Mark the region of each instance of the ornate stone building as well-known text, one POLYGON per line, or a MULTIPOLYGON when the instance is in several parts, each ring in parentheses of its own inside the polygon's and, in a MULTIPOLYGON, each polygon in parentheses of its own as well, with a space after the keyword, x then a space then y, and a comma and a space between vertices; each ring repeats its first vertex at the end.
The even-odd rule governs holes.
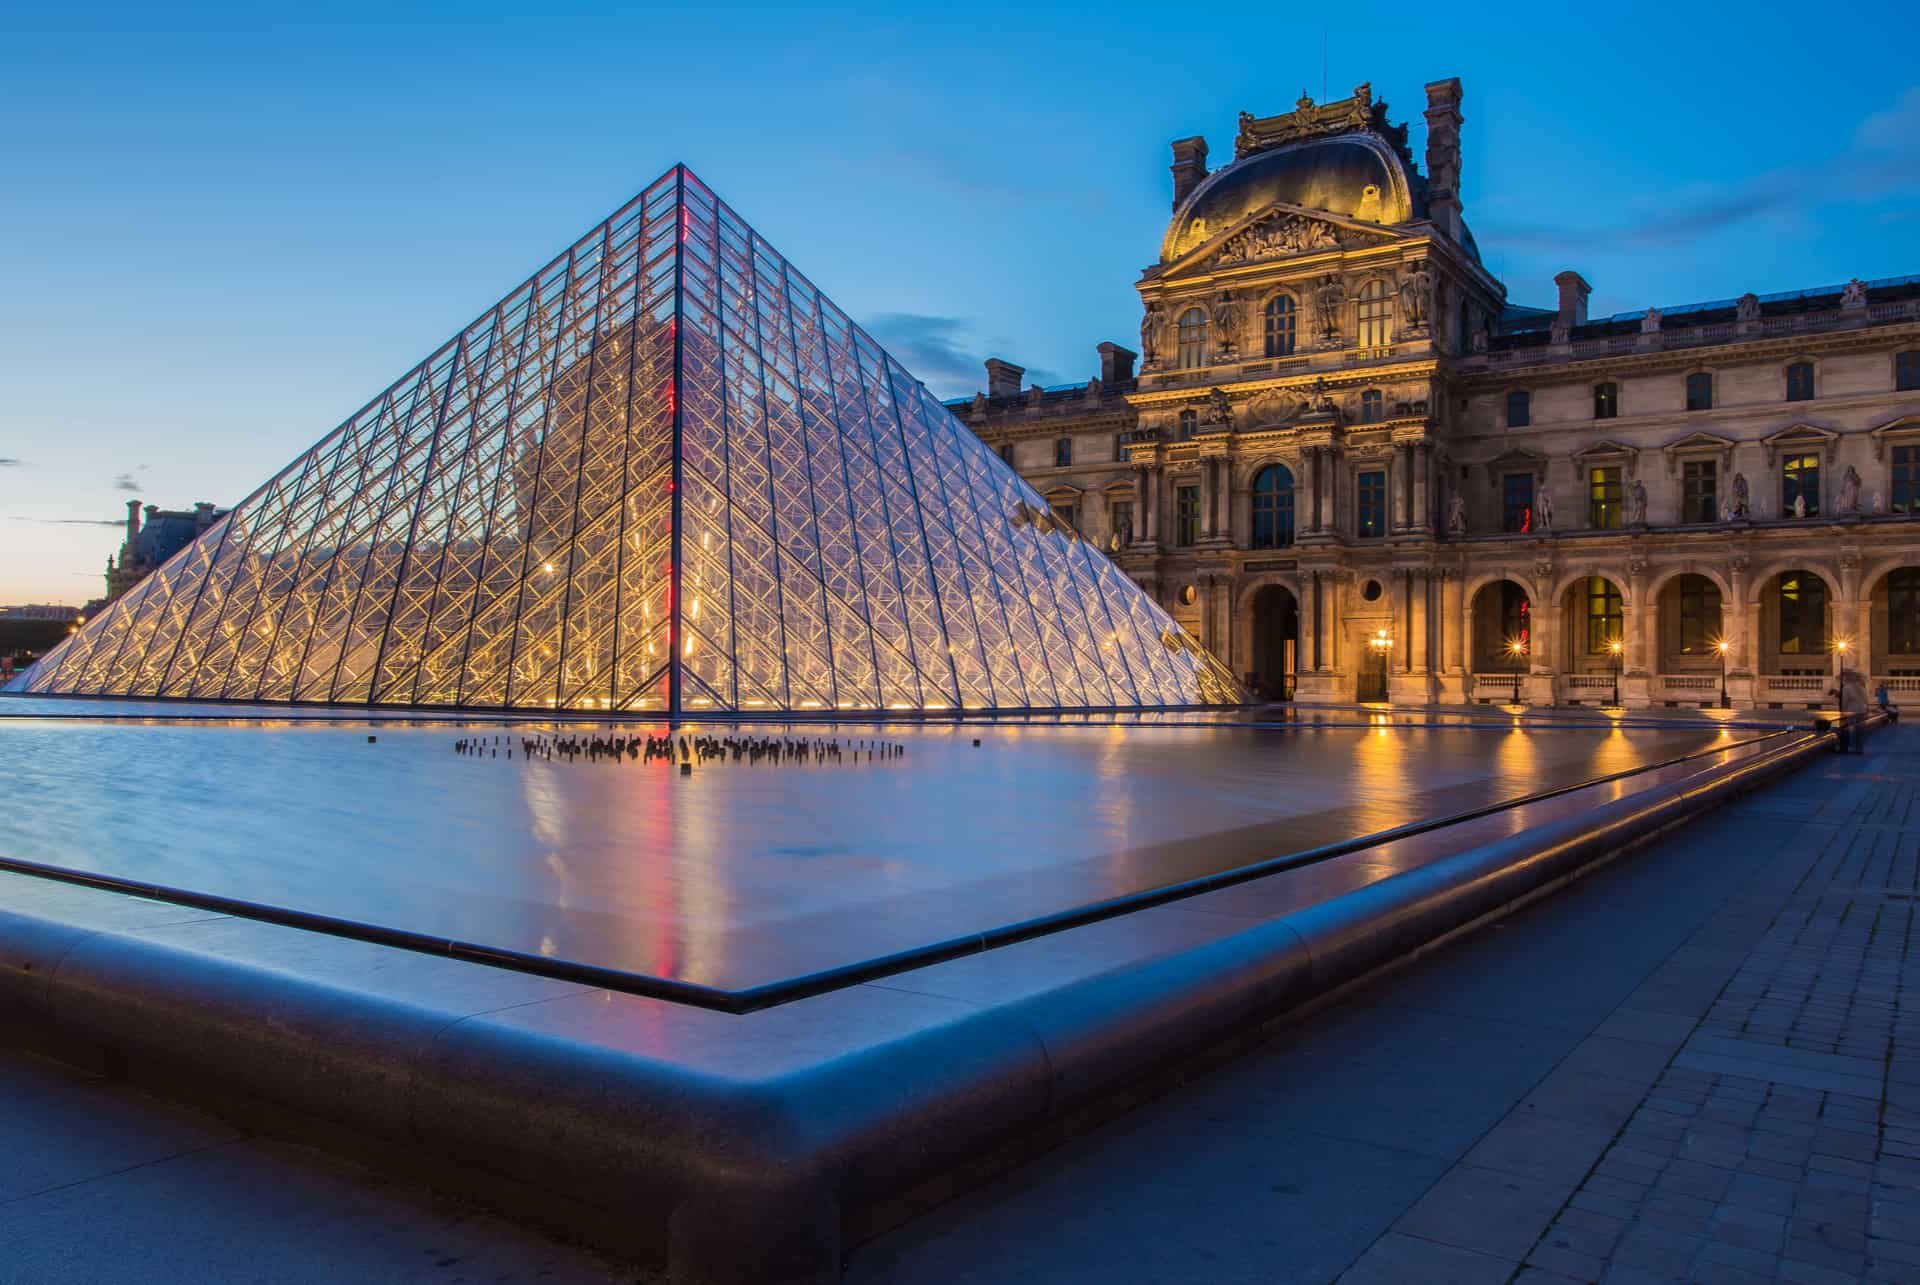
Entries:
POLYGON ((142 506, 138 500, 128 500, 127 505, 126 535, 117 557, 108 559, 105 575, 107 591, 105 598, 88 603, 87 614, 94 614, 97 608, 124 595, 183 548, 197 539, 227 512, 208 502, 198 502, 192 510, 166 511, 155 505, 146 505, 144 526, 142 522, 142 506))
POLYGON ((1587 281, 1562 271, 1555 308, 1518 307, 1484 266, 1460 206, 1462 86, 1448 79, 1427 86, 1425 171, 1366 84, 1347 99, 1262 119, 1242 114, 1233 162, 1210 172, 1204 139, 1173 143, 1173 213, 1156 262, 1141 274, 1140 353, 1100 344, 1100 376, 1081 386, 1021 389, 1021 368, 990 360, 987 392, 948 404, 1049 498, 1057 517, 1097 543, 1257 691, 1312 701, 1720 704, 1796 707, 1821 704, 1837 667, 1862 668, 1900 691, 1920 691, 1920 337, 1920 276, 1589 318, 1587 281))

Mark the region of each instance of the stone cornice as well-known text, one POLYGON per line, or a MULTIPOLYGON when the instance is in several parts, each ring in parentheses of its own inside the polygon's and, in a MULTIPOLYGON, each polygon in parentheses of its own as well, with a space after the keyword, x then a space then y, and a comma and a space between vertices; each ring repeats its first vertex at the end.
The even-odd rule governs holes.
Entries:
POLYGON ((1395 360, 1380 364, 1306 371, 1280 376, 1254 376, 1167 389, 1136 390, 1125 395, 1134 408, 1157 407, 1204 400, 1208 392, 1216 386, 1236 401, 1270 390, 1311 391, 1323 379, 1330 390, 1361 388, 1385 381, 1430 378, 1438 369, 1438 359, 1429 357, 1395 360))
POLYGON ((1785 335, 1737 337, 1726 343, 1653 348, 1581 358, 1570 356, 1475 369, 1456 366, 1451 371, 1463 392, 1478 392, 1523 383, 1587 382, 1606 374, 1630 375, 1685 370, 1706 366, 1771 361, 1836 352, 1870 350, 1920 338, 1920 321, 1862 325, 1853 328, 1800 332, 1785 335))

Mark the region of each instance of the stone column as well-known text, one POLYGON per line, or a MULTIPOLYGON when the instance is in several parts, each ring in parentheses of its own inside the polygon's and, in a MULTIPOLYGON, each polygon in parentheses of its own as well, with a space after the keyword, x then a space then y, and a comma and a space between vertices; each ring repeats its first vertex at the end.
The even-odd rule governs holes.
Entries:
POLYGON ((1464 576, 1461 571, 1445 572, 1442 619, 1443 655, 1446 670, 1450 673, 1464 673, 1466 669, 1469 641, 1466 631, 1466 612, 1464 598, 1464 576))
POLYGON ((1728 604, 1723 603, 1723 625, 1729 645, 1728 669, 1757 673, 1757 657, 1751 653, 1751 643, 1756 631, 1750 627, 1747 602, 1748 594, 1748 566, 1741 560, 1734 562, 1729 571, 1729 584, 1733 602, 1728 604))
POLYGON ((1152 545, 1157 539, 1157 506, 1154 501, 1154 475, 1150 467, 1142 466, 1135 470, 1136 485, 1139 507, 1137 540, 1152 545))
POLYGON ((1629 671, 1648 672, 1651 661, 1648 645, 1651 623, 1657 613, 1657 604, 1648 600, 1647 576, 1644 567, 1637 565, 1630 567, 1628 579, 1628 601, 1623 608, 1626 649, 1623 666, 1629 671))
POLYGON ((1316 608, 1319 591, 1318 572, 1313 572, 1303 582, 1299 605, 1299 645, 1295 663, 1297 672, 1317 671, 1320 667, 1319 624, 1319 613, 1316 608))
POLYGON ((1198 478, 1200 507, 1198 526, 1199 527, 1197 543, 1210 538, 1212 533, 1212 522, 1213 472, 1211 459, 1201 459, 1198 478))
POLYGON ((1323 582, 1323 612, 1325 623, 1325 667, 1331 670, 1338 670, 1341 665, 1341 636, 1344 626, 1344 606, 1341 585, 1341 578, 1337 575, 1326 576, 1323 582))
POLYGON ((1431 669, 1431 579, 1424 569, 1415 569, 1409 573, 1411 590, 1409 668, 1412 673, 1428 673, 1431 669))
POLYGON ((1324 450, 1319 447, 1307 447, 1305 453, 1309 462, 1310 516, 1308 526, 1308 532, 1317 533, 1323 530, 1323 462, 1324 450))
POLYGON ((1414 447, 1415 479, 1413 525, 1424 533, 1431 530, 1430 508, 1431 504, 1430 447, 1425 443, 1419 443, 1414 447))

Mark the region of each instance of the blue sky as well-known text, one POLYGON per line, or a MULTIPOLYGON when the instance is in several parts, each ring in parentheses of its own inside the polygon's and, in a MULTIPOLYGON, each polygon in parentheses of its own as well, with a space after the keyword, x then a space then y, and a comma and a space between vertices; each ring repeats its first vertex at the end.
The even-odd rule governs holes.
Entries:
POLYGON ((1097 341, 1137 335, 1136 273, 1152 260, 1169 211, 1168 140, 1200 132, 1229 159, 1237 111, 1283 112, 1305 88, 1336 97, 1367 79, 1424 146, 1423 84, 1453 74, 1465 81, 1464 184, 1468 221, 1515 302, 1550 303, 1554 272, 1572 266, 1593 282, 1596 313, 1920 272, 1920 71, 1873 52, 1912 40, 1911 10, 1893 4, 1837 6, 1818 22, 1801 6, 1624 5, 1532 11, 1346 7, 1323 20, 1294 6, 1221 10, 1218 29, 1195 6, 816 7, 581 5, 115 5, 10 10, 0 52, 0 602, 81 601, 95 594, 126 498, 172 506, 235 502, 659 172, 681 159, 943 396, 980 386, 979 360, 999 354, 1051 383, 1092 374, 1097 341))

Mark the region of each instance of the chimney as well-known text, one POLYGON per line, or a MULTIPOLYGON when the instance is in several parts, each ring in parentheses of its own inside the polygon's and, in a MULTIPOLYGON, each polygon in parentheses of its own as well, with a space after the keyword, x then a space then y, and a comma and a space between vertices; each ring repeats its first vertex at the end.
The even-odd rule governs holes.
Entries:
POLYGON ((1177 210, 1183 201, 1207 175, 1208 146, 1203 137, 1196 136, 1174 141, 1171 145, 1175 163, 1170 167, 1174 178, 1173 197, 1173 208, 1177 210))
POLYGON ((1429 218, 1457 242, 1463 240, 1462 208, 1459 190, 1461 165, 1460 128, 1464 119, 1460 110, 1463 93, 1459 78, 1451 78, 1426 85, 1428 106, 1424 114, 1428 123, 1427 160, 1429 218))
POLYGON ((1099 377, 1103 386, 1109 386, 1131 379, 1137 354, 1109 341, 1096 345, 1099 356, 1099 377))
POLYGON ((1588 319, 1588 299, 1591 292, 1591 285, 1576 271, 1566 270, 1556 275, 1554 280, 1559 292, 1558 299, 1557 324, 1568 328, 1584 325, 1588 319))
POLYGON ((988 358, 985 362, 988 379, 988 396, 995 398, 1013 398, 1019 396, 1025 369, 997 358, 988 358))
POLYGON ((126 502, 127 511, 126 530, 126 541, 130 547, 137 537, 140 527, 140 500, 132 499, 126 502))

